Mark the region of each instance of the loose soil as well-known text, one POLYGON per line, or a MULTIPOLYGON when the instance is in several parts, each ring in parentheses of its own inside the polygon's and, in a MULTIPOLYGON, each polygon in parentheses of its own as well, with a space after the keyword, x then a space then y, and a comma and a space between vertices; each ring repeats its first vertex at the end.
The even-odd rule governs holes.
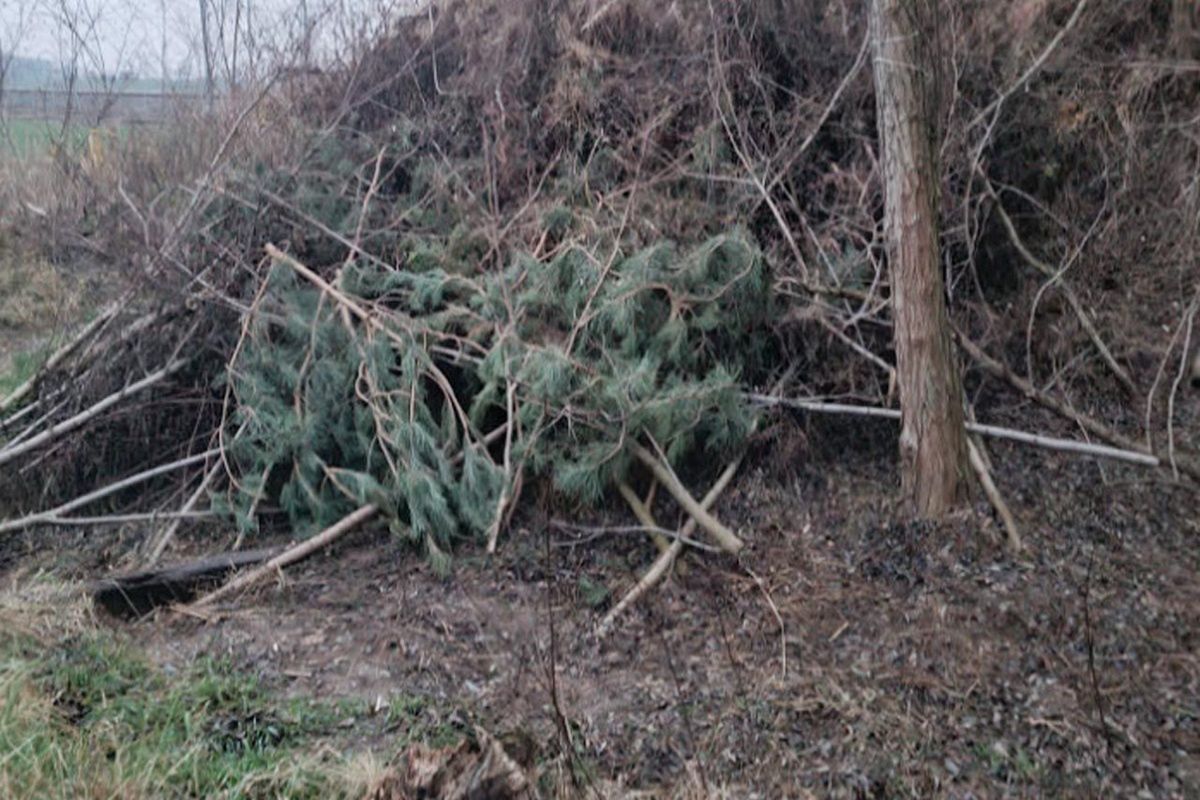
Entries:
MULTIPOLYGON (((168 670, 202 655, 229 656, 236 666, 255 672, 278 694, 380 700, 401 696, 424 698, 431 724, 529 734, 547 759, 561 753, 567 732, 584 772, 630 788, 707 787, 731 797, 1194 797, 1200 794, 1200 591, 1194 490, 1143 471, 1000 444, 993 446, 999 482, 1020 514, 1028 551, 1014 559, 989 541, 1000 536, 985 506, 941 525, 903 524, 894 505, 894 435, 885 423, 817 420, 805 429, 791 470, 778 469, 780 447, 771 445, 752 458, 718 508, 748 539, 743 559, 693 555, 669 583, 652 593, 602 642, 593 635, 595 623, 652 558, 651 545, 619 535, 581 545, 543 519, 524 518, 493 562, 466 550, 445 576, 384 533, 364 531, 283 575, 278 584, 241 598, 213 622, 167 612, 127 627, 134 639, 168 670)), ((111 544, 64 570, 86 572, 122 551, 111 544)), ((388 736, 371 725, 349 746, 388 749, 388 736)), ((40 557, 10 549, 4 561, 23 572, 40 557)))

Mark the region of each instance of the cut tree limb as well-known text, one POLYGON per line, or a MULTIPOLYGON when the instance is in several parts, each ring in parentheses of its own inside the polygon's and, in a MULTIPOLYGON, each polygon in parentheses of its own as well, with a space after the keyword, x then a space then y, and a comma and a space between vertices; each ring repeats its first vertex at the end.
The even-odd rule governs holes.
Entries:
MULTIPOLYGON (((88 493, 53 508, 17 519, 0 522, 0 533, 5 533, 40 524, 57 524, 62 522, 62 515, 120 491, 168 473, 200 463, 213 456, 218 454, 218 450, 211 450, 165 464, 140 472, 88 493)), ((193 509, 189 507, 183 510, 189 512, 193 509)))
POLYGON ((137 522, 160 522, 164 520, 179 519, 195 520, 213 518, 217 514, 211 510, 201 510, 188 512, 166 511, 103 515, 84 517, 58 517, 45 522, 57 526, 79 526, 92 527, 104 525, 125 524, 137 522))
POLYGON ((669 468, 656 456, 640 444, 633 442, 630 448, 635 457, 648 467, 658 480, 702 529, 711 535, 723 549, 730 553, 735 554, 742 549, 743 543, 736 535, 706 510, 688 491, 669 468))
POLYGON ((374 504, 367 504, 356 510, 316 535, 280 553, 258 568, 237 577, 191 604, 194 609, 209 605, 236 592, 246 589, 282 568, 303 559, 349 532, 378 513, 379 507, 374 504))
MULTIPOLYGON (((1089 433, 1127 451, 1121 459, 1154 466, 1162 466, 1162 460, 1147 447, 1084 414, 1073 409, 1064 402, 1037 388, 996 359, 987 354, 980 346, 959 333, 958 340, 963 349, 987 372, 1006 381, 1023 395, 1074 422, 1089 433)), ((1200 480, 1200 465, 1194 458, 1177 456, 1176 462, 1179 469, 1194 479, 1200 480)), ((1120 451, 1105 447, 1103 452, 1096 450, 1099 446, 1088 445, 1093 454, 1116 458, 1120 451)), ((1080 444, 1075 449, 1080 452, 1086 452, 1080 444)))
POLYGON ((70 340, 52 354, 37 372, 0 401, 0 415, 13 408, 32 392, 45 375, 57 368, 60 364, 96 333, 115 316, 119 308, 116 303, 104 309, 96 318, 89 323, 70 340))
POLYGON ((161 383, 178 371, 188 362, 184 359, 178 359, 171 362, 166 366, 106 397, 88 408, 14 447, 0 449, 0 466, 5 464, 52 441, 65 434, 75 430, 131 396, 161 383))
MULTIPOLYGON (((1057 451, 1068 452, 1151 466, 1161 466, 1161 460, 1155 455, 1146 453, 1138 445, 1125 438, 1126 448, 1115 447, 1035 434, 998 426, 965 422, 968 432, 1006 440, 1019 442, 1057 451)), ((856 415, 898 420, 901 416, 899 410, 876 407, 811 401, 757 394, 750 394, 750 400, 763 405, 780 405, 816 413, 856 415)))
MULTIPOLYGON (((689 517, 670 546, 657 557, 649 569, 633 588, 609 611, 597 627, 597 635, 603 637, 611 631, 617 618, 651 589, 665 576, 676 559, 682 552, 685 545, 685 540, 693 534, 697 526, 696 517, 689 517)), ((699 504, 705 510, 710 509, 732 480, 743 460, 739 457, 729 464, 717 479, 699 504)))

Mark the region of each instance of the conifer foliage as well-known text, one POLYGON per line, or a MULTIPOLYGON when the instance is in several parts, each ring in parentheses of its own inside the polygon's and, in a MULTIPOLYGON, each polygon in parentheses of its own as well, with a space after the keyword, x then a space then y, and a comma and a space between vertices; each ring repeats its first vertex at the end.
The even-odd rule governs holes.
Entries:
POLYGON ((373 501, 391 514, 393 528, 438 555, 460 538, 494 536, 526 479, 545 478, 570 499, 592 504, 632 469, 631 442, 658 447, 675 466, 698 454, 727 454, 743 443, 752 415, 740 395, 740 378, 757 369, 768 347, 771 294, 762 255, 745 231, 734 230, 685 249, 665 242, 599 263, 586 251, 572 247, 545 261, 518 254, 506 269, 461 276, 435 266, 420 272, 362 260, 346 264, 331 287, 288 256, 277 257, 230 373, 229 453, 240 476, 224 499, 244 529, 253 529, 261 503, 279 504, 299 531, 317 531, 362 504, 373 501))

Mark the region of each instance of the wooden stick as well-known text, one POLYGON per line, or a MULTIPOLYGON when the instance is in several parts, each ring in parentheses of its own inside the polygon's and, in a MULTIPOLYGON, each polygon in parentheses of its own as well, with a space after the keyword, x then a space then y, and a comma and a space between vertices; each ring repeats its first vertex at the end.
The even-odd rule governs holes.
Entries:
POLYGON ((288 549, 256 569, 237 577, 191 604, 193 609, 209 605, 233 593, 248 588, 267 576, 286 566, 301 560, 331 543, 375 515, 380 509, 376 504, 368 504, 359 508, 318 534, 288 549))
POLYGON ((50 427, 45 431, 17 446, 0 449, 0 465, 5 464, 56 439, 60 436, 75 430, 127 398, 162 382, 179 370, 188 362, 183 359, 176 359, 161 369, 112 394, 70 418, 50 427))
MULTIPOLYGON (((685 544, 684 540, 693 534, 697 526, 696 517, 689 517, 668 549, 659 555, 645 574, 638 582, 606 615, 597 628, 597 635, 603 637, 610 632, 617 618, 651 589, 665 576, 676 559, 683 550, 685 544)), ((706 510, 711 508, 732 480, 741 464, 741 456, 727 466, 701 501, 700 506, 706 510)))
MULTIPOLYGON (((970 432, 1007 440, 1020 442, 1058 451, 1077 453, 1150 466, 1161 466, 1161 460, 1156 456, 1146 453, 1136 446, 1121 448, 1052 437, 997 426, 966 422, 965 427, 970 432)), ((901 415, 899 410, 868 406, 862 406, 776 397, 751 393, 750 400, 763 405, 782 405, 815 413, 846 414, 899 420, 901 415)))
POLYGON ((699 526, 712 536, 723 549, 730 553, 735 554, 742 549, 743 543, 738 537, 697 502, 667 466, 657 457, 636 441, 631 444, 631 452, 647 467, 691 517, 695 519, 699 526))
MULTIPOLYGON (((1119 459, 1155 466, 1162 466, 1162 461, 1148 447, 1125 436, 1094 419, 1069 407, 1066 403, 1033 386, 1029 381, 1015 374, 1006 366, 986 353, 976 344, 960 333, 957 338, 964 350, 986 371, 1006 381, 1025 396, 1074 422, 1088 432, 1128 452, 1127 456, 1138 454, 1140 458, 1125 457, 1119 459)), ((1195 479, 1200 480, 1200 465, 1192 458, 1177 458, 1178 468, 1195 479)), ((1112 448, 1104 448, 1110 452, 1103 453, 1093 450, 1093 454, 1116 458, 1119 451, 1112 448)), ((1095 444, 1089 448, 1099 448, 1095 444)), ((1085 452, 1082 448, 1077 452, 1085 452)))
MULTIPOLYGON (((128 488, 176 470, 200 463, 217 454, 217 449, 204 452, 143 471, 83 495, 53 508, 17 519, 0 522, 0 534, 40 524, 69 524, 60 519, 61 515, 128 488)), ((192 511, 190 506, 183 511, 192 511)))
POLYGON ((968 437, 968 453, 970 462, 986 495, 999 515, 1006 530, 1008 547, 1014 553, 1020 552, 1022 548, 1021 538, 1014 516, 993 480, 979 447, 968 437))
POLYGON ((96 318, 89 323, 69 341, 52 354, 37 372, 0 401, 0 415, 13 408, 34 390, 44 376, 55 369, 93 335, 115 316, 119 305, 113 304, 104 309, 96 318))
POLYGON ((660 552, 665 552, 670 548, 671 544, 667 537, 657 531, 658 525, 648 508, 629 485, 622 480, 617 487, 620 494, 625 500, 641 524, 647 527, 660 552))
MULTIPOLYGON (((205 474, 200 483, 181 509, 181 513, 191 513, 225 463, 218 459, 205 474)), ((176 534, 183 520, 177 517, 161 534, 156 541, 147 559, 147 567, 153 567, 158 561, 176 534)), ((219 454, 219 450, 214 450, 213 453, 219 454)))
POLYGON ((185 519, 192 520, 213 518, 217 515, 209 510, 186 512, 174 512, 168 511, 107 515, 84 517, 59 517, 42 520, 42 524, 64 526, 95 526, 113 524, 123 524, 137 522, 151 522, 169 519, 185 519))

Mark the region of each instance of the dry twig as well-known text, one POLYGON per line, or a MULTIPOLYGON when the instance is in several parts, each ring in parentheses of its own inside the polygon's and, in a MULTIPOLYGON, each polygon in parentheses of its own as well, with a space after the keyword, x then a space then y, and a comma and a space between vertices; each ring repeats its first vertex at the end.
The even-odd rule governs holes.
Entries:
MULTIPOLYGON (((696 517, 688 518, 680 530, 680 535, 673 541, 668 549, 659 555, 645 574, 606 615, 597 628, 597 635, 603 637, 611 631, 617 618, 662 580, 685 546, 684 538, 692 536, 697 526, 696 517)), ((729 464, 717 479, 699 504, 704 509, 710 509, 732 480, 741 464, 741 457, 729 464)))
POLYGON ((77 429, 129 397, 163 382, 187 363, 185 359, 176 359, 164 367, 110 395, 70 418, 54 425, 42 433, 32 437, 19 445, 0 449, 0 465, 5 464, 56 439, 65 434, 77 429))
POLYGON ((647 467, 690 516, 695 519, 699 526, 713 537, 725 551, 736 554, 743 546, 742 541, 730 530, 712 515, 688 492, 668 465, 640 444, 633 442, 631 448, 633 455, 647 467))
POLYGON ((193 609, 209 605, 235 592, 247 589, 267 576, 291 564, 303 559, 347 533, 372 517, 380 510, 376 504, 364 505, 316 535, 279 554, 266 563, 250 572, 240 575, 222 586, 191 604, 193 609))

